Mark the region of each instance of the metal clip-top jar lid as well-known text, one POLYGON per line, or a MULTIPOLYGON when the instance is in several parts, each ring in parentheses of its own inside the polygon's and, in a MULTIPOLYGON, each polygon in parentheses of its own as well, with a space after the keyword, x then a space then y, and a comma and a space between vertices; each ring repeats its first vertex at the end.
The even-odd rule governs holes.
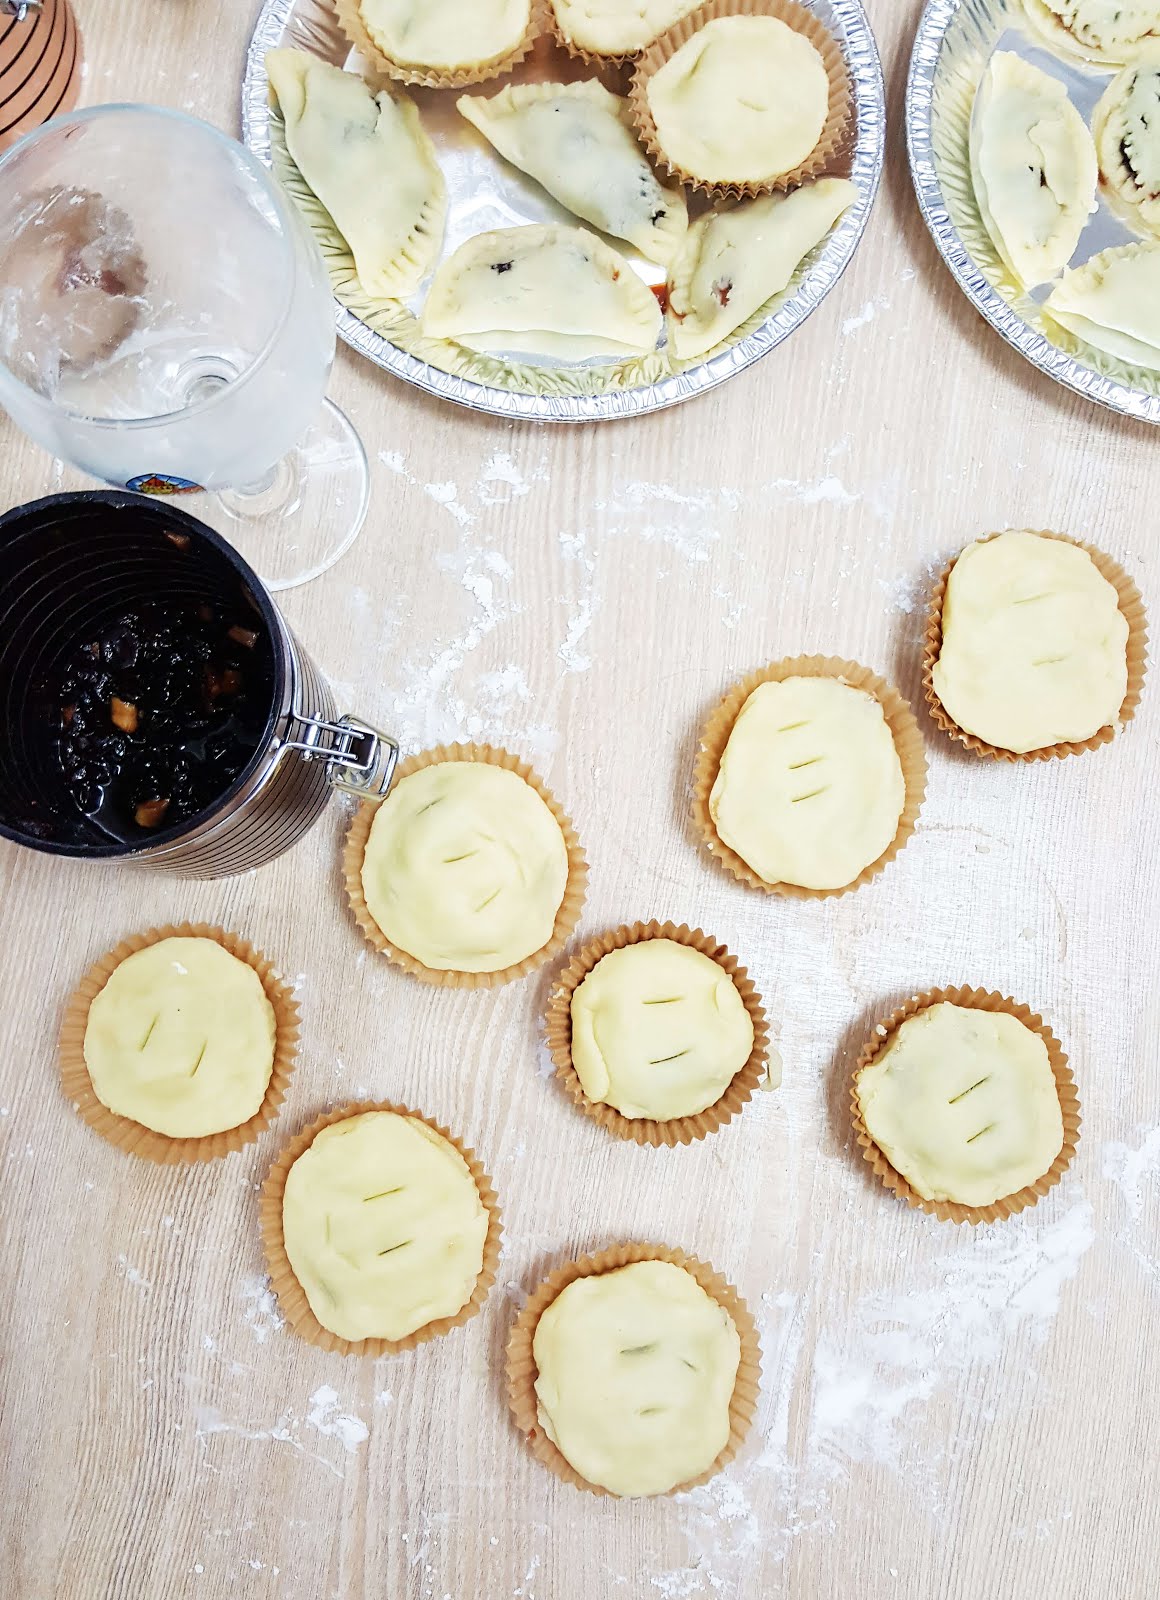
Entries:
POLYGON ((17 22, 24 22, 31 13, 39 12, 41 8, 41 0, 0 0, 0 13, 14 16, 17 22))

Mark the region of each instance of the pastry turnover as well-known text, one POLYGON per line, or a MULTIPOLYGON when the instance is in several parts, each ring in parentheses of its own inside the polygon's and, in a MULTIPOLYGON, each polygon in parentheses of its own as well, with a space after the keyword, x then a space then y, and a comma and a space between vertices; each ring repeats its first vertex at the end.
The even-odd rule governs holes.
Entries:
POLYGON ((626 102, 593 79, 568 83, 533 83, 508 86, 491 98, 463 95, 456 105, 507 160, 537 181, 572 213, 604 232, 629 242, 651 261, 668 263, 683 238, 688 224, 686 204, 679 189, 662 187, 632 130, 626 102))
POLYGON ((438 270, 423 313, 423 329, 427 336, 452 340, 475 350, 548 356, 574 360, 597 356, 622 358, 654 349, 661 329, 661 313, 654 295, 617 252, 586 230, 558 225, 532 225, 480 234, 465 242, 438 270))
POLYGON ((292 48, 270 51, 265 58, 271 88, 283 115, 287 149, 303 178, 328 212, 350 248, 361 285, 369 296, 401 299, 412 293, 432 266, 442 245, 446 205, 445 183, 431 142, 421 125, 416 107, 404 94, 375 93, 358 77, 292 48))
POLYGON ((708 213, 692 225, 672 267, 669 290, 669 341, 677 359, 692 359, 717 346, 774 296, 785 290, 805 256, 827 235, 836 221, 857 198, 857 188, 846 179, 824 178, 785 195, 765 196, 742 202, 728 210, 708 213))
POLYGON ((1160 45, 1153 45, 1115 78, 1098 103, 1092 118, 1105 195, 1115 210, 1135 231, 1160 238, 1160 45))
POLYGON ((1133 366, 1160 372, 1160 243, 1140 243, 1110 248, 1090 258, 1083 266, 1066 273, 1045 303, 1046 315, 1089 346, 1133 366))
POLYGON ((971 124, 970 155, 973 184, 982 219, 1003 262, 1020 284, 1029 288, 1055 277, 1069 262, 1094 205, 1098 172, 1094 141, 1062 82, 1011 52, 995 53, 980 84, 971 124))
POLYGON ((1027 15, 1039 33, 1060 53, 1071 58, 1106 66, 1121 66, 1131 61, 1142 46, 1160 38, 1160 7, 1155 0, 1024 0, 1027 15))

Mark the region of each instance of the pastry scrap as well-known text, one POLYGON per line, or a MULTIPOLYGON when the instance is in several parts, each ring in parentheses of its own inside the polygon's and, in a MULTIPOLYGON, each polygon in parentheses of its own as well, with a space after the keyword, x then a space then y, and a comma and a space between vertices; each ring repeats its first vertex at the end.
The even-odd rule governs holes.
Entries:
POLYGON ((459 74, 478 67, 482 76, 492 65, 503 62, 518 49, 531 24, 531 0, 356 0, 359 18, 373 44, 390 63, 420 74, 435 73, 459 74))
POLYGON ((1085 741, 1117 718, 1127 691, 1128 622, 1119 608, 1116 590, 1101 574, 1086 551, 1069 542, 1026 531, 1011 531, 967 546, 951 568, 942 609, 942 644, 932 672, 933 687, 946 712, 961 729, 999 748, 1024 753, 1061 743, 1085 741))
POLYGON ((656 131, 655 142, 673 171, 710 185, 772 184, 799 169, 814 154, 829 116, 830 82, 824 61, 812 41, 778 18, 764 15, 734 15, 710 20, 647 77, 644 91, 656 131))
POLYGON ((803 676, 761 683, 743 703, 723 751, 708 803, 716 834, 765 882, 829 891, 846 887, 885 853, 895 838, 906 801, 904 772, 890 727, 875 696, 835 678, 803 676))
POLYGON ((1044 305, 1046 315, 1083 342, 1130 365, 1160 372, 1160 243, 1141 243, 1110 248, 1090 258, 1084 265, 1065 274, 1044 305))
POLYGON ((558 34, 566 46, 586 55, 618 59, 638 52, 674 23, 695 9, 702 0, 552 0, 558 34))
POLYGON ((594 79, 568 83, 533 83, 508 86, 491 99, 465 95, 456 102, 462 115, 476 126, 504 158, 537 181, 574 214, 606 233, 628 241, 650 260, 667 264, 683 238, 688 224, 686 204, 680 190, 661 186, 633 132, 626 100, 614 95, 594 79))
POLYGON ((983 1208, 1032 1184, 1048 1172, 1064 1144, 1062 1109, 1047 1047, 1042 1036, 1011 1015, 940 1002, 903 1021, 884 1048, 856 1077, 856 1095, 867 1133, 921 1198, 983 1208))
POLYGON ((1024 0, 1027 15, 1036 28, 1058 52, 1072 59, 1113 67, 1125 65, 1147 44, 1160 38, 1160 4, 1155 0, 1024 0))
POLYGON ((541 795, 519 775, 503 768, 474 761, 439 761, 401 779, 377 809, 369 833, 360 874, 368 913, 390 942, 432 971, 501 972, 540 951, 551 939, 568 882, 568 852, 560 824, 541 795))
POLYGON ((1006 266, 1020 284, 1029 288, 1056 277, 1072 256, 1094 206, 1098 169, 1093 138, 1062 82, 1011 52, 995 53, 980 84, 971 124, 970 156, 973 185, 984 225, 1006 266))
POLYGON ((149 945, 120 961, 90 1004, 83 1046, 86 1067, 97 1099, 116 1114, 173 1139, 202 1138, 246 1123, 262 1106, 273 1071, 276 1042, 276 1016, 255 969, 208 937, 169 937, 149 945))
POLYGON ((416 107, 404 94, 374 93, 362 79, 295 49, 269 51, 265 59, 271 88, 283 114, 287 148, 303 178, 327 210, 351 249, 360 283, 368 296, 401 299, 413 292, 434 263, 442 243, 446 205, 445 186, 432 143, 422 127, 416 107))
POLYGON ((323 1127, 288 1171, 282 1205, 283 1238, 287 1258, 318 1322, 337 1336, 354 1342, 372 1338, 398 1341, 433 1322, 458 1314, 471 1298, 482 1269, 489 1217, 468 1164, 458 1149, 418 1117, 371 1110, 323 1127))
POLYGON ((448 339, 478 351, 527 354, 579 360, 594 356, 626 357, 654 350, 661 330, 661 313, 654 295, 617 252, 584 229, 554 225, 533 225, 484 233, 467 240, 438 269, 422 316, 423 331, 428 337, 448 339))
POLYGON ((1160 46, 1155 46, 1117 75, 1097 105, 1092 119, 1104 189, 1114 209, 1138 232, 1160 237, 1160 46))
POLYGON ((678 360, 698 357, 721 343, 763 305, 786 288, 804 257, 825 237, 839 217, 857 198, 858 190, 846 179, 824 178, 785 195, 764 196, 745 201, 727 211, 707 213, 692 225, 671 269, 669 295, 669 341, 678 360))
POLYGON ((575 1471, 589 1482, 621 1496, 661 1495, 709 1470, 730 1438, 730 1407, 741 1358, 741 1338, 730 1314, 685 1269, 664 1261, 646 1260, 570 1282, 540 1315, 533 1342, 540 1425, 575 1471))
POLYGON ((588 1100, 610 1104, 626 1117, 665 1120, 692 1115, 715 1103, 750 1058, 754 1042, 753 1024, 735 984, 724 969, 703 952, 669 939, 654 937, 605 954, 574 991, 571 1002, 572 1061, 588 1100))

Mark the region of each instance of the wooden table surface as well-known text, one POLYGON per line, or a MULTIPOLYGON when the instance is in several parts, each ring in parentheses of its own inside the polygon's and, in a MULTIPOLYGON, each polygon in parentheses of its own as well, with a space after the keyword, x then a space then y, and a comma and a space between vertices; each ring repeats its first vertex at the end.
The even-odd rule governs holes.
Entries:
MULTIPOLYGON (((973 535, 1008 525, 1056 528, 1093 540, 1125 564, 1157 603, 1157 436, 1053 388, 1007 349, 958 294, 922 228, 909 184, 901 126, 903 82, 918 0, 872 0, 892 112, 887 175, 867 236, 844 280, 801 332, 753 369, 691 405, 640 421, 557 431, 474 416, 427 399, 340 350, 332 386, 371 449, 374 497, 369 526, 339 568, 285 598, 285 611, 343 702, 415 748, 459 736, 505 744, 534 761, 574 816, 592 861, 584 933, 653 915, 701 925, 739 953, 765 997, 785 1077, 721 1134, 690 1149, 643 1151, 605 1137, 548 1076, 539 1032, 545 977, 483 995, 436 991, 406 979, 367 949, 343 907, 337 869, 343 806, 275 866, 210 885, 42 858, 1 844, 0 1137, 4 1143, 0 1589, 14 1600, 601 1600, 605 1596, 1012 1600, 1155 1596, 1160 1530, 1152 1467, 1160 1408, 1160 1018, 1156 1002, 1158 722, 1154 687, 1128 732, 1093 757, 1015 768, 959 757, 924 717, 932 770, 918 835, 876 884, 827 904, 765 899, 735 885, 696 848, 686 816, 697 724, 731 680, 774 657, 806 650, 851 656, 887 673, 916 700, 923 605, 934 571, 973 535), (662 1501, 611 1503, 563 1487, 529 1456, 508 1419, 502 1384, 503 1343, 521 1296, 568 1256, 627 1238, 668 1241, 716 1264, 755 1308, 765 1354, 762 1404, 747 1449, 707 1488, 662 1501), (256 1193, 278 1144, 327 1108, 364 1095, 404 1101, 449 1124, 479 1151, 498 1185, 507 1229, 500 1279, 483 1314, 441 1342, 380 1362, 323 1355, 289 1333, 264 1285, 256 1193), (130 931, 185 917, 226 923, 264 947, 298 987, 305 1047, 283 1116, 259 1144, 214 1166, 166 1170, 120 1155, 83 1126, 57 1091, 53 1045, 64 999, 88 963, 130 931), (912 990, 958 981, 996 987, 1043 1010, 1073 1059, 1085 1114, 1078 1159, 1060 1188, 1015 1222, 973 1232, 925 1218, 877 1187, 853 1149, 845 1108, 848 1070, 868 1027, 912 990)), ((88 101, 142 98, 183 107, 232 130, 254 0, 83 0, 88 101)), ((0 505, 82 484, 0 420, 0 505)))

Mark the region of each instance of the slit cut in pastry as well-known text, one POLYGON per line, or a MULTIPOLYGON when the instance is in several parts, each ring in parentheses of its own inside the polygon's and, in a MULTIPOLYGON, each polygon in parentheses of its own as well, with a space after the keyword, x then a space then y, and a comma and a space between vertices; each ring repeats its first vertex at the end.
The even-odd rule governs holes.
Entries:
POLYGON ((463 243, 438 269, 422 317, 425 335, 450 340, 478 351, 536 355, 576 360, 601 355, 622 358, 653 350, 661 329, 661 310, 651 291, 617 252, 586 230, 559 225, 532 225, 480 234, 463 243))
POLYGON ((474 67, 485 68, 506 58, 516 51, 527 33, 531 17, 531 0, 357 0, 358 14, 372 42, 388 60, 413 71, 460 73, 474 67))
POLYGON ((1043 306, 1047 316, 1083 342, 1130 365, 1160 372, 1160 243, 1140 243, 1110 248, 1089 259, 1083 266, 1066 273, 1043 306))
POLYGON ((786 288, 802 260, 827 234, 844 211, 857 199, 858 191, 847 179, 825 178, 788 194, 756 198, 726 211, 706 214, 693 224, 674 263, 670 283, 670 343, 678 359, 696 358, 718 345, 769 300, 786 288))
POLYGON ((619 59, 639 52, 661 33, 696 8, 701 0, 552 0, 558 34, 568 48, 589 55, 619 59))
POLYGON ((1024 0, 1027 15, 1036 29, 1057 52, 1072 59, 1113 67, 1126 65, 1151 41, 1160 39, 1160 9, 1155 0, 1024 0))
POLYGON ((270 85, 284 118, 286 146, 303 179, 324 206, 350 248, 361 285, 368 296, 401 299, 412 293, 432 266, 442 244, 446 206, 445 184, 434 151, 413 103, 402 94, 374 93, 362 79, 292 48, 269 51, 265 59, 270 85))
POLYGON ((627 101, 611 93, 595 79, 564 84, 553 83, 510 85, 491 98, 464 95, 457 101, 458 109, 509 162, 533 178, 570 211, 603 232, 630 242, 648 259, 663 264, 671 260, 688 227, 687 207, 679 189, 662 187, 632 130, 627 101))
POLYGON ((1093 115, 1093 128, 1105 192, 1112 208, 1136 231, 1160 238, 1160 46, 1153 46, 1136 61, 1117 75, 1099 102, 1093 115))
POLYGON ((975 195, 984 224, 1005 266, 1026 289, 1056 277, 1071 258, 1094 205, 1098 171, 1094 140, 1062 82, 1010 52, 995 53, 980 84, 971 123, 970 160, 975 195))

